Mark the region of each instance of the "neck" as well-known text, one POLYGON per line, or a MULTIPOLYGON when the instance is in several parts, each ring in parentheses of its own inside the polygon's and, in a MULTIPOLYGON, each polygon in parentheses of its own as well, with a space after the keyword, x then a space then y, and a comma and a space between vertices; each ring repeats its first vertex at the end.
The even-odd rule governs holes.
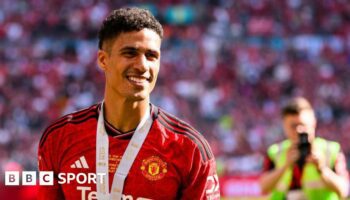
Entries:
POLYGON ((114 127, 123 132, 127 132, 136 129, 142 118, 149 110, 149 98, 141 101, 137 101, 119 100, 121 99, 114 100, 117 98, 112 98, 105 94, 104 107, 104 116, 107 121, 114 127))

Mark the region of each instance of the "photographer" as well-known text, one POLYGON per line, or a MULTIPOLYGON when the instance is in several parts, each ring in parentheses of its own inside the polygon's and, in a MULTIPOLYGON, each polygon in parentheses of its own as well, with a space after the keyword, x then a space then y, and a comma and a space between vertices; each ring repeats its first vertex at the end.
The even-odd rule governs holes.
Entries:
POLYGON ((261 188, 264 193, 271 193, 269 198, 275 200, 282 199, 302 200, 304 199, 315 200, 342 199, 347 196, 348 192, 349 183, 345 157, 338 143, 321 138, 315 137, 316 123, 316 118, 313 109, 307 100, 299 97, 291 100, 282 110, 283 128, 287 139, 279 143, 271 145, 268 149, 264 165, 264 169, 265 173, 261 176, 260 181, 261 188))

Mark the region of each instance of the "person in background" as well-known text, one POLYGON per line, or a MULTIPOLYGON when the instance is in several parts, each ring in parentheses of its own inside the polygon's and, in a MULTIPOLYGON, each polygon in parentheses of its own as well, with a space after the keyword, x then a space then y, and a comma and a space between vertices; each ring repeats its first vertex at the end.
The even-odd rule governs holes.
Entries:
POLYGON ((260 179, 261 190, 265 193, 270 193, 270 199, 276 200, 283 199, 302 200, 306 199, 311 200, 331 200, 342 199, 348 195, 349 181, 345 157, 338 142, 330 141, 316 136, 316 117, 313 109, 309 102, 303 97, 297 97, 292 99, 282 108, 283 129, 287 139, 279 143, 271 145, 268 149, 264 164, 264 172, 260 179))

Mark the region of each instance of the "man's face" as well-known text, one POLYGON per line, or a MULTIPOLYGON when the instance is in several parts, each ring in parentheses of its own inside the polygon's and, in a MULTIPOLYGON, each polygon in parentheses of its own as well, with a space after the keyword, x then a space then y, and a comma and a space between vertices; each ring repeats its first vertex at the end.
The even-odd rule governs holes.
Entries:
POLYGON ((121 33, 113 40, 107 42, 108 50, 100 50, 98 53, 98 65, 104 70, 106 77, 106 92, 115 97, 121 99, 128 101, 140 101, 148 98, 155 85, 159 70, 160 60, 160 54, 161 38, 157 33, 149 29, 142 29, 141 31, 137 31, 121 33))
POLYGON ((308 138, 310 143, 315 137, 316 121, 314 114, 311 110, 304 110, 299 113, 300 114, 291 115, 291 114, 284 116, 283 121, 283 126, 286 136, 294 143, 298 143, 299 139, 299 133, 304 132, 308 133, 308 138))

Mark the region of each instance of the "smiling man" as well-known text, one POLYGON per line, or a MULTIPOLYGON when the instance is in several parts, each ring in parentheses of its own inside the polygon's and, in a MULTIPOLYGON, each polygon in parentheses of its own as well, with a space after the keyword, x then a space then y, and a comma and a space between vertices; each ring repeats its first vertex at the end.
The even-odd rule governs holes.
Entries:
POLYGON ((69 114, 61 118, 47 128, 41 139, 39 147, 39 168, 41 172, 48 171, 53 171, 53 185, 40 187, 39 199, 160 199, 220 199, 219 185, 216 173, 215 159, 207 142, 202 135, 189 125, 150 103, 150 93, 154 89, 160 65, 160 50, 163 34, 163 30, 160 24, 149 11, 137 8, 124 8, 113 11, 105 20, 99 33, 98 65, 104 72, 106 79, 104 101, 84 110, 69 114))

